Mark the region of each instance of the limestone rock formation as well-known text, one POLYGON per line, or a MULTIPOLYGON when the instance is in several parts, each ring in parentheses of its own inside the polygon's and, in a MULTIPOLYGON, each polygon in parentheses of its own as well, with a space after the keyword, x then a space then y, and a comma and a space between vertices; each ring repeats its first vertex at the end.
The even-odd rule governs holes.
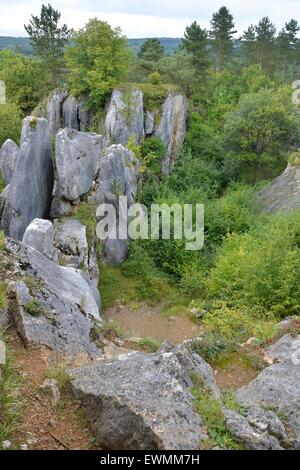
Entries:
POLYGON ((163 105, 162 114, 158 128, 155 132, 155 136, 160 137, 167 150, 167 156, 163 164, 163 173, 167 175, 170 171, 173 164, 180 152, 186 133, 186 125, 188 105, 187 98, 179 94, 172 94, 170 93, 163 105))
MULTIPOLYGON (((121 219, 125 220, 127 213, 127 209, 134 201, 136 197, 137 191, 138 162, 133 153, 125 148, 121 145, 114 145, 105 149, 101 163, 97 180, 97 187, 93 199, 97 206, 104 203, 112 204, 116 210, 118 227, 121 219), (127 207, 121 206, 121 211, 119 201, 120 196, 127 196, 127 207)), ((127 240, 117 239, 112 239, 108 238, 104 243, 104 257, 107 262, 114 264, 121 264, 126 258, 128 249, 127 240)))
POLYGON ((183 346, 166 351, 164 349, 154 354, 146 354, 138 352, 128 354, 112 360, 71 371, 73 393, 81 401, 87 417, 100 445, 111 450, 153 450, 157 449, 180 450, 197 450, 204 435, 201 418, 196 412, 193 405, 193 399, 189 390, 192 385, 191 373, 202 375, 203 363, 210 368, 200 357, 183 346))
POLYGON ((60 261, 63 265, 73 267, 77 269, 83 269, 89 273, 91 277, 95 282, 97 284, 99 280, 99 270, 97 264, 96 249, 95 245, 97 240, 90 240, 91 245, 89 248, 86 231, 86 227, 77 220, 72 218, 65 218, 64 220, 55 220, 55 228, 54 245, 59 254, 58 255, 60 261))
POLYGON ((90 117, 85 105, 84 99, 78 99, 70 95, 65 99, 63 104, 62 111, 62 128, 70 128, 85 132, 88 130, 89 121, 90 117))
POLYGON ((274 411, 278 415, 283 416, 293 434, 289 439, 289 447, 300 450, 300 351, 300 335, 293 337, 290 335, 286 335, 276 343, 267 349, 267 354, 279 362, 266 368, 248 385, 239 390, 236 395, 239 402, 247 408, 254 406, 259 407, 264 409, 268 408, 274 411))
POLYGON ((56 254, 54 248, 54 228, 52 222, 47 220, 39 219, 34 219, 32 223, 28 226, 25 232, 22 240, 24 244, 33 248, 51 260, 56 260, 56 254))
POLYGON ((55 196, 70 201, 75 201, 83 195, 87 193, 91 190, 93 182, 99 169, 101 157, 105 141, 102 136, 90 133, 79 132, 73 129, 64 129, 59 132, 56 137, 56 157, 57 185, 55 191, 55 196))
POLYGON ((49 135, 48 122, 44 119, 40 119, 32 117, 26 117, 23 123, 21 139, 20 154, 16 167, 11 180, 5 202, 1 224, 7 236, 21 240, 27 227, 36 218, 46 219, 49 215, 52 191, 54 179, 52 157, 52 149, 49 135))
POLYGON ((19 273, 19 278, 25 280, 13 281, 8 285, 8 294, 11 313, 10 317, 25 344, 36 346, 45 346, 71 359, 74 364, 77 355, 92 359, 102 358, 102 353, 91 339, 94 326, 101 323, 100 314, 100 296, 94 284, 86 273, 72 268, 62 267, 54 263, 37 251, 15 240, 9 239, 6 242, 6 247, 14 263, 15 271, 19 273))
POLYGON ((127 145, 129 138, 134 135, 137 143, 141 143, 144 136, 144 121, 143 100, 143 96, 142 92, 138 90, 134 90, 131 92, 126 93, 118 90, 114 90, 112 95, 105 122, 105 129, 107 137, 111 140, 112 143, 127 145))
POLYGON ((0 150, 0 168, 3 178, 5 185, 7 185, 10 183, 12 176, 17 164, 20 154, 20 150, 17 144, 9 139, 5 141, 0 150))
POLYGON ((55 136, 58 131, 62 126, 62 112, 63 104, 68 95, 68 94, 65 90, 55 89, 50 95, 47 101, 45 113, 41 113, 43 115, 38 117, 43 117, 47 119, 49 123, 49 131, 51 136, 55 136))
POLYGON ((267 186, 257 193, 257 198, 258 202, 266 212, 270 213, 280 211, 288 211, 300 208, 300 165, 298 164, 292 165, 290 163, 283 173, 267 186))

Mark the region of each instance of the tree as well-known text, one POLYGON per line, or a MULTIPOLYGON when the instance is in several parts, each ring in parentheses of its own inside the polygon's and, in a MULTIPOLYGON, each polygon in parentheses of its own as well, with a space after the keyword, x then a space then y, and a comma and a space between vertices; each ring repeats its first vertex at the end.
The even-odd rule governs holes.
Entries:
POLYGON ((210 63, 208 55, 208 34, 206 30, 201 28, 199 24, 195 21, 189 26, 187 26, 184 35, 182 42, 182 46, 187 52, 191 54, 193 58, 193 62, 195 67, 199 73, 205 73, 210 63))
POLYGON ((71 93, 77 96, 84 95, 89 96, 91 102, 91 106, 97 109, 103 104, 108 95, 121 81, 127 78, 131 57, 131 52, 128 46, 127 39, 121 35, 121 30, 118 28, 113 29, 108 23, 94 18, 89 21, 85 27, 74 34, 72 40, 72 45, 66 49, 66 63, 69 71, 68 78, 71 93))
POLYGON ((233 17, 227 7, 223 6, 217 11, 219 12, 214 13, 211 22, 211 28, 210 35, 213 40, 213 47, 215 51, 216 59, 216 71, 222 70, 231 57, 233 44, 233 37, 236 32, 233 17))
POLYGON ((274 66, 274 51, 276 30, 275 26, 268 17, 263 17, 255 28, 256 34, 256 39, 258 54, 258 62, 266 71, 271 71, 274 66))
POLYGON ((9 138, 13 140, 17 143, 19 142, 21 130, 22 122, 22 116, 20 110, 15 103, 6 102, 8 103, 0 105, 0 148, 4 142, 9 138))
POLYGON ((155 62, 159 60, 164 56, 165 52, 164 47, 159 40, 160 39, 153 38, 149 38, 151 39, 147 39, 141 47, 140 51, 138 53, 138 58, 144 60, 155 62))
POLYGON ((280 31, 276 40, 277 52, 277 58, 276 71, 278 75, 281 68, 286 77, 289 66, 292 70, 292 74, 295 72, 296 60, 296 52, 298 40, 297 35, 300 30, 299 23, 293 19, 286 23, 284 28, 280 31))
POLYGON ((286 156, 290 148, 296 141, 299 134, 299 123, 297 114, 291 102, 290 89, 287 87, 275 91, 271 89, 262 89, 258 93, 243 95, 240 100, 237 109, 233 112, 229 113, 225 116, 224 131, 224 146, 230 158, 240 170, 244 167, 247 171, 253 170, 253 179, 256 180, 258 176, 258 171, 264 163, 265 168, 276 166, 281 170, 286 165, 286 156))
POLYGON ((30 38, 30 41, 34 49, 35 54, 42 59, 44 63, 48 66, 51 72, 52 80, 52 84, 54 88, 57 86, 63 62, 64 47, 68 43, 70 32, 66 24, 65 24, 60 27, 58 26, 61 16, 60 12, 55 10, 49 3, 48 6, 42 5, 40 18, 32 15, 29 25, 23 25, 30 38))
POLYGON ((6 90, 7 100, 15 102, 24 114, 30 114, 42 97, 48 93, 51 87, 49 82, 42 71, 42 65, 40 61, 8 50, 0 51, 0 80, 4 81, 6 85, 6 90))
POLYGON ((199 78, 197 75, 196 70, 193 63, 193 57, 185 50, 180 50, 173 55, 163 57, 158 64, 160 72, 165 82, 173 83, 179 86, 186 94, 190 95, 198 84, 199 82, 199 78))
POLYGON ((252 25, 248 27, 248 28, 243 34, 241 41, 240 55, 242 62, 243 65, 253 65, 257 63, 257 57, 256 38, 256 34, 255 27, 256 26, 252 25))

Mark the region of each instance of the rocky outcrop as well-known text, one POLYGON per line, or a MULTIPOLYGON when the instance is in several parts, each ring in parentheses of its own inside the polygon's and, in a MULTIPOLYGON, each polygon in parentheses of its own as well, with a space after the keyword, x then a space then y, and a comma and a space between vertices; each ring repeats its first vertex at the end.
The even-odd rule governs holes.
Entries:
POLYGON ((79 131, 85 132, 88 130, 89 122, 90 118, 89 113, 86 108, 86 105, 83 99, 78 99, 70 95, 65 99, 63 104, 62 111, 62 128, 70 128, 75 129, 79 131))
POLYGON ((62 265, 73 267, 77 269, 81 269, 88 272, 97 285, 98 284, 99 278, 99 270, 97 265, 96 246, 96 240, 90 240, 90 248, 87 240, 86 227, 77 220, 72 218, 65 218, 64 220, 55 220, 55 229, 54 244, 57 251, 59 260, 62 265))
POLYGON ((300 208, 300 164, 293 165, 289 164, 283 174, 278 177, 270 184, 257 193, 257 199, 264 211, 270 213, 280 211, 288 211, 300 208))
POLYGON ((182 95, 175 95, 170 93, 163 105, 161 118, 157 129, 155 132, 155 136, 160 137, 167 150, 167 156, 163 164, 163 173, 168 174, 174 162, 179 155, 186 133, 186 125, 188 105, 187 99, 182 95))
POLYGON ((55 136, 58 131, 62 126, 62 112, 63 104, 68 95, 68 94, 65 90, 55 89, 50 95, 47 102, 45 112, 38 116, 43 117, 47 119, 49 123, 49 131, 51 136, 55 136))
POLYGON ((72 390, 76 397, 81 400, 83 408, 100 445, 104 448, 115 450, 124 450, 128 449, 143 450, 167 449, 172 450, 197 450, 204 435, 201 417, 195 412, 192 395, 189 390, 192 385, 191 374, 198 374, 201 378, 204 367, 207 374, 213 374, 211 368, 195 353, 182 345, 177 348, 163 348, 156 354, 146 354, 138 352, 128 354, 115 359, 72 371, 72 390))
POLYGON ((12 176, 17 164, 20 154, 20 150, 17 144, 9 139, 5 141, 0 150, 0 167, 3 178, 5 185, 7 185, 10 183, 12 176))
POLYGON ((100 166, 100 162, 105 141, 103 137, 95 134, 80 132, 73 129, 64 129, 59 132, 56 137, 56 159, 57 183, 54 196, 70 202, 74 202, 83 195, 89 192, 92 188, 93 182, 97 175, 100 166))
POLYGON ((20 157, 18 161, 10 183, 8 192, 5 201, 1 224, 7 236, 20 240, 22 240, 25 231, 29 224, 36 218, 46 219, 49 215, 54 178, 52 156, 52 149, 49 137, 48 124, 45 119, 39 119, 32 117, 27 117, 24 121, 22 130, 20 152, 20 157))
POLYGON ((56 89, 50 95, 47 100, 46 105, 37 107, 33 114, 39 117, 46 118, 49 122, 49 130, 51 137, 55 137, 58 131, 63 128, 73 128, 80 131, 87 132, 90 120, 90 114, 87 109, 85 100, 81 98, 76 98, 69 94, 66 90, 56 89))
POLYGON ((102 357, 102 354, 91 338, 93 329, 97 324, 101 324, 100 313, 100 298, 97 290, 87 274, 79 270, 60 266, 54 263, 34 249, 14 240, 8 239, 5 245, 14 263, 14 269, 20 280, 12 281, 8 286, 8 291, 10 314, 10 319, 14 323, 19 334, 26 345, 39 346, 45 346, 66 357, 71 359, 73 364, 78 356, 94 359, 102 357))
POLYGON ((293 337, 287 334, 276 343, 267 349, 266 352, 273 360, 279 362, 266 368, 248 385, 239 390, 236 395, 238 400, 244 407, 249 408, 254 406, 264 410, 269 409, 279 416, 284 418, 284 422, 292 433, 286 443, 286 446, 300 450, 300 345, 300 335, 293 337))
POLYGON ((24 244, 33 248, 41 253, 51 260, 56 260, 57 256, 54 249, 54 228, 52 222, 47 220, 39 219, 35 219, 27 228, 25 232, 22 240, 24 244))
MULTIPOLYGON (((93 196, 93 200, 97 206, 104 203, 112 204, 115 208, 117 216, 117 229, 120 224, 120 220, 127 220, 127 209, 135 200, 137 193, 137 179, 139 166, 137 160, 132 152, 121 145, 114 145, 105 149, 101 163, 97 180, 97 187, 93 196), (127 196, 127 206, 119 204, 120 196, 127 196)), ((126 259, 128 248, 128 241, 119 238, 113 239, 107 238, 104 244, 103 253, 106 261, 113 264, 120 264, 126 259)))
POLYGON ((129 139, 132 135, 135 136, 137 143, 141 143, 144 136, 144 122, 143 99, 143 95, 141 91, 135 90, 126 93, 118 90, 114 90, 111 99, 105 121, 105 128, 106 134, 112 143, 127 145, 129 139))

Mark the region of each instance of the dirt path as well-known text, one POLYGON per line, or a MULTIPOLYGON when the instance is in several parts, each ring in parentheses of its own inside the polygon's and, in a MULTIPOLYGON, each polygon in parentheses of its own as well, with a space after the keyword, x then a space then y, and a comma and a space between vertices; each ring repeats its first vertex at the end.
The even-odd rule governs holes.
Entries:
POLYGON ((23 376, 23 383, 20 393, 20 399, 24 401, 24 406, 20 421, 17 430, 10 436, 10 440, 14 449, 18 449, 23 448, 33 450, 78 450, 76 449, 89 450, 95 448, 93 437, 89 431, 85 422, 79 410, 79 405, 70 394, 66 393, 62 395, 61 399, 58 405, 53 405, 50 399, 39 390, 45 379, 47 373, 49 361, 53 359, 48 351, 40 349, 25 349, 16 334, 11 332, 9 342, 10 348, 14 354, 23 376))
POLYGON ((180 313, 173 317, 167 317, 161 312, 159 307, 151 307, 146 304, 141 303, 134 309, 126 305, 115 306, 106 310, 102 316, 105 321, 112 320, 116 321, 126 337, 152 338, 161 342, 168 340, 174 344, 178 344, 187 339, 198 336, 203 330, 201 326, 197 325, 190 320, 184 312, 180 313))

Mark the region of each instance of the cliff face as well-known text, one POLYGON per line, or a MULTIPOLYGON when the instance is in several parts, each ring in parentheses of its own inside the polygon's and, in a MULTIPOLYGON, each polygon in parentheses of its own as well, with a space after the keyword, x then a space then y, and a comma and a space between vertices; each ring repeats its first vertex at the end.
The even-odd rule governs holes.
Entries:
POLYGON ((289 164, 284 172, 267 186, 257 193, 257 199, 264 211, 270 213, 280 211, 287 211, 300 208, 300 165, 296 163, 295 165, 289 164))
MULTIPOLYGON (((155 136, 160 137, 166 148, 167 152, 162 168, 163 174, 168 174, 171 170, 173 163, 179 155, 185 137, 188 106, 188 100, 184 95, 177 93, 168 93, 163 104, 154 111, 147 108, 142 90, 135 89, 125 92, 118 90, 113 91, 105 116, 103 133, 111 144, 121 144, 126 147, 130 138, 134 136, 136 143, 141 144, 144 138, 155 136)), ((50 134, 53 138, 61 128, 70 128, 84 132, 88 130, 92 114, 88 111, 84 100, 75 98, 62 90, 54 90, 48 99, 46 106, 38 112, 38 117, 45 117, 49 122, 49 128, 50 134)))

